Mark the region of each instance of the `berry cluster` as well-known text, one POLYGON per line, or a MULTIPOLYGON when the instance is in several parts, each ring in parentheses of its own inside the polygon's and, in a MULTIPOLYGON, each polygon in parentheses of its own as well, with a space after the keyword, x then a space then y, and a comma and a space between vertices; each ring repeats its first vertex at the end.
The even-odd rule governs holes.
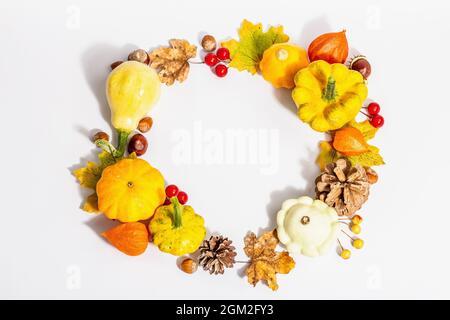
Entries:
POLYGON ((215 74, 219 77, 224 77, 228 74, 228 69, 227 65, 230 60, 230 53, 228 49, 224 47, 218 48, 216 51, 217 43, 214 37, 210 35, 205 35, 201 42, 203 48, 207 53, 204 58, 204 63, 212 69, 215 74))
POLYGON ((376 128, 381 128, 384 124, 384 117, 379 114, 380 112, 380 108, 379 104, 375 102, 371 102, 367 107, 367 113, 369 114, 364 114, 369 117, 371 125, 376 128))
MULTIPOLYGON (((351 223, 348 224, 351 232, 356 235, 360 233, 361 232, 361 228, 360 224, 361 224, 363 220, 361 216, 360 215, 356 215, 351 218, 351 223)), ((346 236, 350 238, 352 246, 356 249, 362 249, 364 245, 364 241, 362 239, 355 237, 350 236, 349 234, 344 231, 342 231, 346 236)), ((338 240, 340 248, 340 255, 344 260, 349 259, 351 255, 351 251, 348 249, 344 248, 339 240, 338 240)))
POLYGON ((210 67, 213 68, 215 74, 219 77, 224 77, 226 76, 228 72, 228 68, 226 64, 230 59, 230 53, 228 49, 223 47, 221 47, 214 53, 211 52, 205 55, 204 60, 205 64, 210 67))
POLYGON ((168 185, 165 190, 166 197, 167 197, 165 202, 164 205, 167 205, 171 203, 170 199, 173 197, 177 197, 178 201, 183 205, 187 203, 188 199, 188 196, 186 192, 182 191, 180 191, 178 187, 175 185, 168 185))

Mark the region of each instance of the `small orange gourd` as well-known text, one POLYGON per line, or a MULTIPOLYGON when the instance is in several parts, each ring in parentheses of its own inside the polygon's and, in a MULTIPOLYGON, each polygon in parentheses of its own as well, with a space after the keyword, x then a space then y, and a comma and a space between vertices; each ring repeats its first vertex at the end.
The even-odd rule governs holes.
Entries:
POLYGON ((357 129, 352 127, 347 127, 339 130, 335 132, 333 141, 333 145, 334 149, 335 149, 341 153, 346 156, 354 156, 368 151, 368 145, 364 138, 363 134, 357 129))
POLYGON ((313 40, 308 49, 308 55, 311 62, 319 60, 323 60, 331 64, 336 63, 345 63, 347 58, 349 49, 347 39, 345 34, 346 30, 342 30, 344 31, 323 34, 313 40))
POLYGON ((128 255, 132 256, 136 256, 142 254, 146 249, 148 245, 149 239, 149 234, 147 228, 143 223, 139 222, 131 222, 127 223, 121 224, 106 231, 102 234, 109 242, 119 250, 128 255))

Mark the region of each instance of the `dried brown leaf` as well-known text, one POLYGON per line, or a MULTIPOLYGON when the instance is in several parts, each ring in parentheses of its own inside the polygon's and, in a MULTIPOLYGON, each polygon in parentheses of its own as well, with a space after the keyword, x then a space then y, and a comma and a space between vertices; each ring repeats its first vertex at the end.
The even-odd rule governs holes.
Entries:
POLYGON ((196 56, 197 48, 195 45, 191 45, 188 41, 180 39, 173 39, 169 41, 170 47, 164 47, 158 48, 149 53, 150 62, 150 66, 157 70, 160 80, 167 85, 170 86, 176 81, 182 82, 187 79, 190 67, 188 60, 191 58, 196 56))
POLYGON ((250 258, 250 265, 247 267, 246 272, 249 283, 255 286, 258 281, 266 281, 268 286, 273 290, 277 290, 278 288, 276 273, 287 274, 294 268, 295 264, 294 260, 289 256, 288 252, 276 252, 275 249, 279 241, 276 235, 276 230, 272 230, 257 238, 254 233, 249 233, 244 239, 245 246, 244 249, 245 254, 250 258))

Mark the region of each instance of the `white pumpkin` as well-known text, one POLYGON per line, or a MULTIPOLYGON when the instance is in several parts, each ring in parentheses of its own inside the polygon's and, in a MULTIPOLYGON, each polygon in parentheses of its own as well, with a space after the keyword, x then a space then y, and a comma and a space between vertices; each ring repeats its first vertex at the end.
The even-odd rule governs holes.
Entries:
POLYGON ((280 242, 287 246, 287 250, 291 253, 303 254, 304 256, 314 257, 325 254, 336 241, 340 227, 336 210, 322 201, 313 199, 307 196, 296 199, 290 199, 285 201, 277 215, 277 232, 280 242))

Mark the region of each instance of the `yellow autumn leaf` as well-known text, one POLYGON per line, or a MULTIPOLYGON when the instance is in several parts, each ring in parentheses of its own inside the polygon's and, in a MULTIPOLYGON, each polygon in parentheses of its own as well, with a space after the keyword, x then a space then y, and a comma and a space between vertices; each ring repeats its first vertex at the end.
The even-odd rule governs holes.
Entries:
POLYGON ((371 125, 369 120, 366 120, 362 122, 357 122, 354 120, 349 123, 349 126, 353 127, 359 130, 363 135, 365 140, 367 141, 374 138, 378 130, 378 129, 374 127, 371 125))
POLYGON ((82 211, 83 210, 90 213, 99 213, 98 204, 98 198, 96 193, 93 193, 87 197, 82 207, 82 211))
POLYGON ((221 43, 222 47, 229 48, 231 59, 229 66, 237 69, 241 71, 245 70, 254 75, 258 70, 259 62, 261 61, 264 51, 274 44, 278 43, 287 42, 289 38, 283 31, 283 27, 279 26, 275 27, 271 26, 265 33, 261 23, 256 24, 244 19, 238 32, 239 36, 239 41, 233 39, 221 43))
POLYGON ((369 150, 366 152, 355 156, 351 156, 345 157, 354 165, 358 164, 364 167, 368 167, 377 166, 385 164, 385 163, 382 157, 379 153, 379 149, 377 147, 369 145, 369 150))
POLYGON ((317 158, 316 157, 316 162, 321 170, 323 171, 325 168, 327 164, 334 162, 340 158, 343 156, 338 152, 338 151, 334 149, 329 141, 321 141, 319 144, 320 152, 317 158))

